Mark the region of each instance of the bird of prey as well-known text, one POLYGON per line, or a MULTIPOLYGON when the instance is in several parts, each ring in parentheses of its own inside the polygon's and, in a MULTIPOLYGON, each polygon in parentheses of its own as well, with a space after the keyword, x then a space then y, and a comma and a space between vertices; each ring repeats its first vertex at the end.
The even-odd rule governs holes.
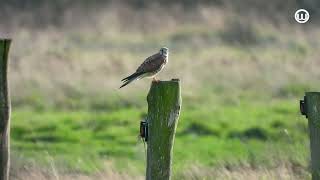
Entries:
POLYGON ((119 88, 121 88, 127 85, 133 81, 136 80, 138 80, 145 77, 153 78, 153 81, 157 81, 155 78, 156 74, 160 72, 164 67, 167 64, 168 60, 169 53, 169 49, 165 47, 162 47, 159 52, 145 59, 145 61, 137 68, 136 72, 127 77, 123 79, 122 78, 123 85, 119 88))

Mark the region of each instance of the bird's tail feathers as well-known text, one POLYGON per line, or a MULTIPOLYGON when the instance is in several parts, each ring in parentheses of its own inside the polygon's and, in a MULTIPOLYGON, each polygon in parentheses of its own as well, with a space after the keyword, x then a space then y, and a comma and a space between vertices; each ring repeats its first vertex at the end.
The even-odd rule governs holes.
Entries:
POLYGON ((119 87, 121 88, 127 85, 133 81, 139 79, 140 77, 143 73, 135 73, 127 77, 122 80, 124 84, 119 87))
POLYGON ((126 82, 122 85, 121 85, 119 89, 127 85, 134 80, 130 80, 126 82))
POLYGON ((128 81, 133 78, 139 76, 143 74, 143 72, 139 72, 139 73, 136 72, 131 75, 121 80, 121 81, 125 82, 128 81))

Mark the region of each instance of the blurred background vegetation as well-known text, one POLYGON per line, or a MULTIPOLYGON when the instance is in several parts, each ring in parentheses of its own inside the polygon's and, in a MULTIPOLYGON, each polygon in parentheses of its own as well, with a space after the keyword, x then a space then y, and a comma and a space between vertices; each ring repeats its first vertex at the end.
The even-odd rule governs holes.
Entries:
POLYGON ((183 107, 174 148, 174 179, 226 179, 230 178, 255 179, 263 178, 272 179, 295 179, 308 178, 309 147, 307 121, 299 115, 298 101, 306 91, 319 91, 319 34, 320 2, 315 0, 256 1, 252 0, 236 1, 209 0, 147 1, 143 0, 103 1, 98 0, 90 1, 59 0, 55 1, 35 0, 25 1, 9 0, 0 3, 0 37, 9 37, 13 39, 10 55, 10 84, 13 110, 12 123, 12 178, 49 179, 59 177, 63 179, 143 179, 145 161, 143 144, 137 139, 139 121, 145 117, 147 110, 146 95, 150 85, 150 80, 138 81, 119 91, 120 80, 134 70, 148 56, 156 52, 164 45, 170 48, 169 64, 160 75, 160 79, 180 78, 182 82, 183 107), (300 8, 308 9, 311 17, 304 25, 294 22, 294 12, 300 8))

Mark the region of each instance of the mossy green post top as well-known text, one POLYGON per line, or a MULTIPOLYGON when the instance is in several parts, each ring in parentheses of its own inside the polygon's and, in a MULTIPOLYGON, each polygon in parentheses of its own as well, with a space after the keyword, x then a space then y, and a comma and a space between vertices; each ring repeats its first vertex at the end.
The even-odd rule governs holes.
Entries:
POLYGON ((306 94, 304 98, 305 99, 300 102, 300 109, 301 113, 307 117, 310 121, 310 123, 313 123, 316 127, 320 128, 320 92, 306 92, 306 94))
POLYGON ((149 93, 147 97, 148 107, 148 113, 147 120, 148 126, 147 159, 147 165, 146 180, 169 180, 171 177, 171 168, 173 152, 173 148, 175 133, 177 127, 177 123, 180 113, 181 108, 181 104, 180 81, 177 79, 173 79, 170 81, 163 81, 153 82, 150 89, 149 93))

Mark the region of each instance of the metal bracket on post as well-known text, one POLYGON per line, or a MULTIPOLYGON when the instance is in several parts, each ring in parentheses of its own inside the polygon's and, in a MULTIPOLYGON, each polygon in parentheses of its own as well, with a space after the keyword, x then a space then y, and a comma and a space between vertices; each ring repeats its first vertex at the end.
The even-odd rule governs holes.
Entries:
POLYGON ((147 142, 148 138, 148 123, 144 120, 140 122, 140 137, 144 139, 145 142, 147 142))
POLYGON ((307 110, 306 105, 306 97, 305 95, 303 100, 300 100, 300 110, 301 114, 306 116, 306 118, 308 118, 306 110, 307 110))

